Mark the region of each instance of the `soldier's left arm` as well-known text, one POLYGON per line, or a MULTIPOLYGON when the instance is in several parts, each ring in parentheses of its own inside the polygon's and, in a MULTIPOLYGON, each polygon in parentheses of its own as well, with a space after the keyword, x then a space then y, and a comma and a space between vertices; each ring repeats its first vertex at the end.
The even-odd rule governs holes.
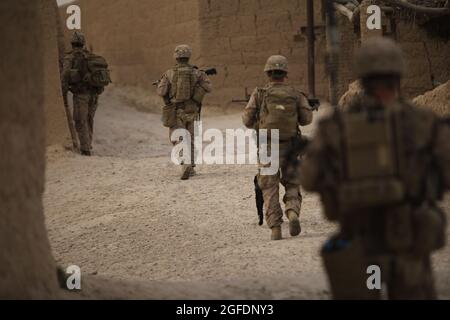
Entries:
POLYGON ((301 126, 303 126, 307 125, 311 123, 313 118, 313 113, 309 105, 307 98, 301 93, 299 95, 297 109, 298 107, 298 121, 301 126))
POLYGON ((442 176, 444 187, 445 190, 450 190, 450 145, 449 141, 450 133, 450 119, 447 119, 440 122, 437 128, 436 139, 434 146, 434 154, 438 168, 442 176))

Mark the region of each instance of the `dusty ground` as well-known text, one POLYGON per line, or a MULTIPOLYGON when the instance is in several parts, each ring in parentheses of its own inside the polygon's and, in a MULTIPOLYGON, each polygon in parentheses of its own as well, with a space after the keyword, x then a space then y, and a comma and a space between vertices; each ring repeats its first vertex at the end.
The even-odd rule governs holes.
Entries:
MULTIPOLYGON (((170 148, 166 129, 160 125, 159 115, 141 112, 127 106, 111 90, 102 97, 96 120, 94 157, 86 158, 55 148, 49 148, 45 202, 47 224, 54 254, 58 263, 63 266, 75 264, 81 267, 83 275, 88 275, 83 297, 167 298, 316 298, 321 299, 329 297, 326 280, 318 253, 321 245, 335 227, 322 218, 318 200, 314 195, 304 194, 302 217, 303 234, 297 238, 289 238, 286 223, 283 227, 285 241, 270 242, 270 229, 257 226, 252 180, 255 173, 255 166, 198 166, 199 175, 185 182, 179 180, 179 169, 169 161, 170 148), (102 284, 109 280, 109 287, 102 284)), ((439 290, 443 297, 450 298, 450 247, 435 256, 439 290)), ((221 116, 209 116, 204 119, 205 127, 232 128, 241 127, 239 114, 221 116)))

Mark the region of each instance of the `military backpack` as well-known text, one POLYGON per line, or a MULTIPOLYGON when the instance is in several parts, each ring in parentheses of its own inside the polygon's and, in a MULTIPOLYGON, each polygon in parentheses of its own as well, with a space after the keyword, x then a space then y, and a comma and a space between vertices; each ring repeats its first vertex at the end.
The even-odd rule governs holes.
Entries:
POLYGON ((298 121, 298 92, 292 87, 285 85, 275 85, 258 90, 262 100, 259 112, 259 129, 265 129, 270 130, 279 129, 279 141, 287 141, 295 137, 299 134, 298 121))
POLYGON ((111 83, 110 71, 108 68, 108 64, 104 57, 84 51, 75 51, 73 54, 73 58, 70 73, 70 78, 69 82, 71 86, 86 86, 97 90, 102 91, 104 87, 111 83))

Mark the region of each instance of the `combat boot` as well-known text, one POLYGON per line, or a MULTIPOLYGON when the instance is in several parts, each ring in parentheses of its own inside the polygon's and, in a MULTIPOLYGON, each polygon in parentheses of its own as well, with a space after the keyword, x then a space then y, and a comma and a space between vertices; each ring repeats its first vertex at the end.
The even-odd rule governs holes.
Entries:
POLYGON ((81 150, 81 155, 86 156, 91 156, 91 151, 81 150))
POLYGON ((182 165, 182 171, 181 180, 188 180, 191 175, 192 166, 190 165, 182 165))
POLYGON ((280 240, 282 239, 282 235, 281 226, 276 226, 271 228, 272 232, 271 235, 271 240, 280 240))
POLYGON ((289 222, 289 227, 290 235, 293 236, 298 236, 301 232, 301 228, 299 218, 296 212, 292 210, 288 210, 286 215, 287 215, 289 222))

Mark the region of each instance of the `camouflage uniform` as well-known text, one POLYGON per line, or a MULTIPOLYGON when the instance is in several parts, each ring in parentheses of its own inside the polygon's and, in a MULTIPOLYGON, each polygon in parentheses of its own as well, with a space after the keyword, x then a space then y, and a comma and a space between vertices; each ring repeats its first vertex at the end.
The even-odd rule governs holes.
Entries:
MULTIPOLYGON (((63 88, 63 94, 66 95, 69 90, 73 93, 73 117, 80 144, 80 150, 82 154, 88 155, 92 149, 93 132, 94 124, 94 118, 98 104, 98 89, 91 88, 85 84, 73 85, 69 85, 70 70, 72 69, 75 56, 80 53, 89 54, 89 51, 82 47, 74 47, 73 50, 67 53, 64 59, 62 76, 63 88)), ((83 33, 75 32, 72 40, 72 44, 80 43, 84 46, 85 40, 83 33)))
MULTIPOLYGON (((374 264, 380 266, 383 280, 387 285, 389 299, 434 299, 435 295, 430 257, 431 252, 443 246, 445 242, 445 213, 435 205, 450 184, 450 146, 447 139, 450 135, 450 129, 432 113, 415 107, 400 98, 386 106, 370 94, 360 94, 357 99, 345 106, 345 111, 335 110, 333 114, 319 122, 316 135, 310 145, 302 165, 301 185, 308 191, 318 192, 321 196, 325 213, 328 219, 340 223, 340 232, 328 241, 322 251, 334 298, 341 299, 355 298, 362 299, 380 299, 380 290, 367 290, 366 282, 367 278, 366 267, 374 264), (347 134, 349 125, 344 119, 353 115, 370 114, 376 115, 377 107, 388 115, 393 127, 393 154, 397 154, 395 179, 402 181, 404 188, 403 196, 396 203, 382 203, 382 197, 373 205, 345 206, 349 199, 343 191, 349 184, 349 171, 358 170, 364 173, 377 161, 376 157, 366 161, 348 162, 351 139, 347 134)), ((360 77, 381 73, 401 76, 402 72, 401 52, 392 41, 384 39, 372 39, 365 44, 358 59, 364 63, 370 62, 374 70, 359 65, 360 77)), ((358 180, 353 186, 360 188, 359 198, 371 197, 365 186, 370 178, 358 180)), ((371 137, 368 125, 358 127, 356 135, 371 137)), ((377 148, 379 157, 382 150, 377 148)))
MULTIPOLYGON (((294 164, 286 162, 286 157, 292 146, 292 142, 279 140, 279 161, 280 169, 277 174, 271 175, 258 175, 258 183, 263 193, 265 214, 267 223, 270 228, 279 227, 283 221, 283 211, 280 204, 279 197, 279 184, 281 183, 285 189, 285 194, 283 198, 286 213, 291 209, 298 217, 300 214, 302 198, 299 185, 300 183, 297 168, 293 168, 294 164)), ((258 121, 259 115, 263 101, 263 97, 261 97, 260 91, 257 87, 252 94, 242 117, 243 122, 246 127, 257 129, 259 125, 258 121)), ((297 101, 297 105, 298 125, 304 126, 310 124, 312 120, 312 112, 310 108, 306 97, 299 91, 294 89, 297 101)), ((266 90, 274 86, 282 86, 289 87, 286 83, 271 82, 264 88, 266 90)), ((276 70, 279 68, 268 68, 266 64, 265 71, 276 70)), ((283 61, 285 57, 277 56, 283 61)), ((297 133, 301 136, 300 128, 297 133)), ((270 140, 268 144, 270 147, 270 140)))
MULTIPOLYGON (((199 119, 200 104, 192 99, 181 103, 176 103, 176 125, 169 128, 169 138, 171 138, 173 132, 178 129, 185 129, 191 134, 191 164, 184 164, 183 169, 183 174, 186 178, 185 174, 187 169, 192 170, 195 161, 194 144, 194 122, 199 119)), ((172 100, 176 98, 171 90, 176 68, 184 67, 192 67, 187 61, 185 62, 178 60, 182 58, 189 59, 192 53, 190 47, 186 45, 181 45, 176 47, 174 57, 177 61, 176 66, 164 73, 157 87, 157 94, 163 98, 166 104, 172 103, 172 100)), ((207 76, 203 71, 193 68, 194 76, 196 80, 196 86, 200 87, 205 93, 211 92, 212 88, 211 83, 207 76)), ((180 143, 181 139, 177 141, 171 141, 173 145, 180 143)))

